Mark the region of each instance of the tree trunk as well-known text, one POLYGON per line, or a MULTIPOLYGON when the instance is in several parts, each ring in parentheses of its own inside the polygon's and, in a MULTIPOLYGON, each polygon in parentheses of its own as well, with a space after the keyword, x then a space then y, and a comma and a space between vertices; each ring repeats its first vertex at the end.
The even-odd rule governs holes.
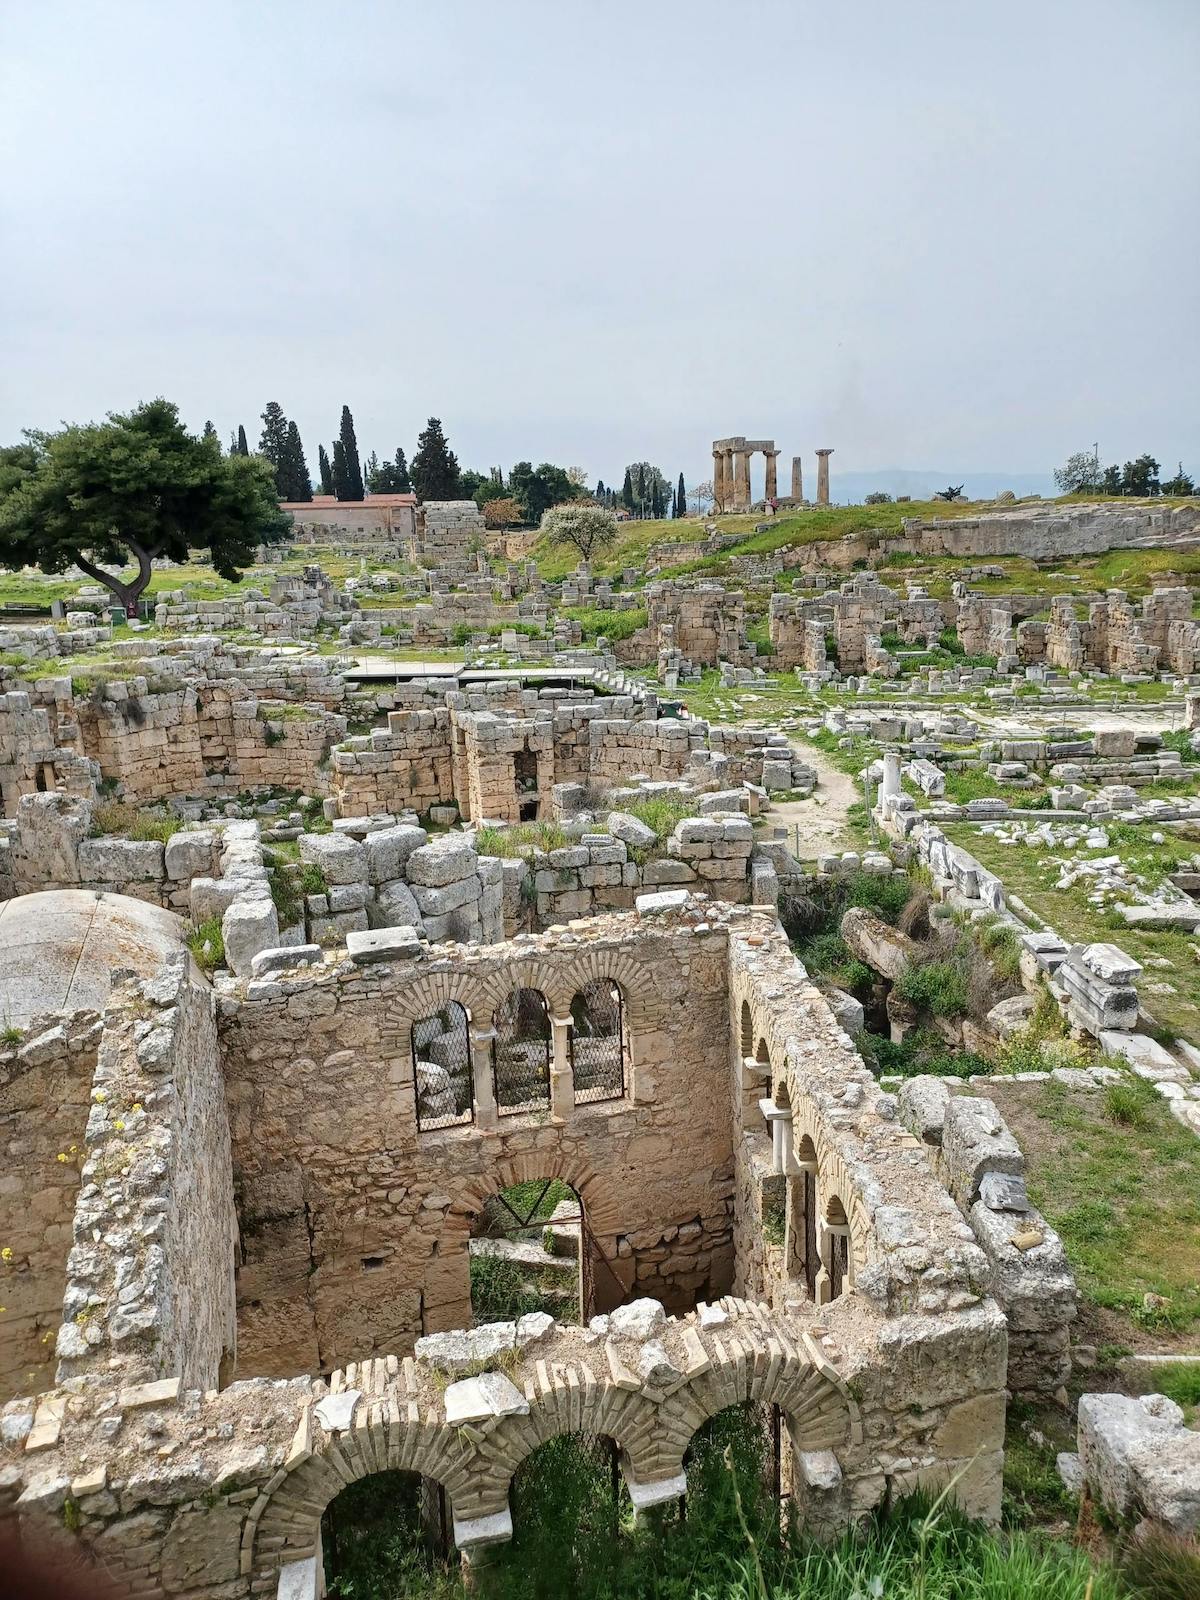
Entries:
POLYGON ((138 575, 128 583, 92 563, 81 554, 76 557, 76 564, 112 593, 125 609, 127 619, 136 620, 138 612, 138 600, 148 584, 152 575, 152 560, 158 551, 148 551, 130 541, 125 541, 138 563, 138 575))

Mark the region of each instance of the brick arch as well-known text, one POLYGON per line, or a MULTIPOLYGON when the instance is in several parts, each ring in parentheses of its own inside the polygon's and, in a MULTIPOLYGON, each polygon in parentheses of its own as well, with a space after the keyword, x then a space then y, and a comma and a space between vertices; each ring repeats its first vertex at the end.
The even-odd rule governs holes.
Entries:
POLYGON ((414 1022, 435 1015, 447 1002, 454 1001, 465 1007, 472 1027, 490 1026, 490 1013, 482 1011, 482 986, 473 972, 444 969, 426 973, 404 988, 396 998, 398 1026, 408 1030, 414 1022))
POLYGON ((568 1184, 579 1195, 589 1228, 600 1237, 615 1235, 621 1227, 619 1200, 610 1180, 596 1169, 587 1158, 555 1148, 534 1149, 509 1155, 466 1182, 445 1215, 441 1249, 452 1248, 459 1233, 465 1246, 472 1220, 496 1193, 517 1183, 555 1177, 568 1184))
POLYGON ((807 1138, 815 1149, 817 1168, 817 1203, 819 1215, 824 1218, 829 1200, 834 1197, 841 1201, 849 1223, 852 1266, 856 1273, 868 1264, 871 1236, 871 1226, 853 1177, 843 1158, 832 1144, 809 1095, 798 1093, 793 1096, 793 1149, 797 1148, 803 1138, 807 1138))
POLYGON ((555 1382, 530 1399, 530 1416, 503 1423, 503 1449, 495 1452, 509 1470, 490 1482, 485 1514, 505 1509, 513 1475, 529 1454, 555 1436, 579 1432, 611 1437, 624 1450, 628 1472, 637 1483, 650 1483, 683 1473, 685 1455, 697 1430, 711 1417, 730 1406, 750 1400, 778 1404, 789 1420, 789 1433, 796 1449, 806 1451, 833 1450, 849 1442, 861 1443, 862 1427, 858 1409, 838 1373, 821 1357, 815 1358, 804 1348, 787 1350, 781 1359, 729 1354, 657 1405, 639 1393, 619 1389, 609 1382, 589 1382, 591 1371, 555 1367, 555 1382))
POLYGON ((474 1448, 456 1431, 433 1417, 404 1416, 399 1404, 364 1398, 358 1402, 350 1430, 326 1435, 314 1421, 311 1453, 290 1467, 285 1461, 273 1493, 262 1492, 251 1509, 242 1538, 241 1573, 262 1578, 281 1566, 315 1556, 321 1518, 330 1502, 349 1484, 382 1471, 407 1471, 433 1478, 443 1485, 452 1504, 467 1492, 478 1463, 474 1448))
POLYGON ((665 1009, 663 999, 655 984, 647 979, 647 969, 633 960, 628 953, 619 949, 599 949, 583 952, 547 975, 546 995, 556 1008, 556 1015, 568 1015, 572 999, 589 983, 597 979, 614 981, 621 991, 626 1018, 631 1029, 648 1030, 660 1025, 665 1009))
MULTIPOLYGON (((723 1409, 749 1401, 778 1405, 788 1420, 790 1440, 799 1452, 833 1450, 848 1443, 861 1443, 862 1425, 857 1405, 840 1376, 821 1355, 814 1358, 807 1348, 786 1350, 781 1361, 729 1361, 723 1366, 715 1366, 679 1394, 685 1395, 685 1411, 680 1420, 686 1429, 686 1440, 669 1473, 683 1472, 684 1455, 697 1430, 723 1409)), ((658 1476, 670 1475, 660 1466, 658 1476)))
POLYGON ((349 1430, 328 1435, 313 1419, 303 1423, 286 1461, 252 1505, 242 1536, 241 1574, 262 1580, 287 1564, 314 1556, 321 1516, 329 1503, 350 1483, 383 1470, 413 1471, 443 1485, 458 1518, 475 1518, 505 1510, 514 1471, 540 1445, 561 1434, 584 1432, 613 1438, 624 1451, 629 1472, 638 1483, 650 1483, 679 1474, 696 1429, 726 1407, 749 1400, 778 1404, 788 1418, 790 1438, 798 1451, 835 1450, 846 1443, 861 1444, 863 1431, 858 1409, 843 1380, 817 1348, 803 1336, 795 1345, 778 1338, 726 1351, 719 1342, 708 1369, 658 1403, 638 1391, 623 1390, 585 1364, 558 1365, 526 1382, 529 1415, 503 1418, 477 1448, 467 1431, 446 1426, 440 1407, 406 1402, 382 1392, 383 1362, 374 1362, 375 1384, 361 1366, 357 1376, 364 1389, 349 1430))

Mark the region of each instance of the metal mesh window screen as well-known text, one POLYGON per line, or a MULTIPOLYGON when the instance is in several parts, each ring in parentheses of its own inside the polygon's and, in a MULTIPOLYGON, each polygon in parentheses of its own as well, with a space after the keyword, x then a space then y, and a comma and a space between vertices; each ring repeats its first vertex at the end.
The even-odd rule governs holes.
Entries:
POLYGON ((571 1007, 572 1024, 570 1042, 576 1105, 622 1098, 625 1092, 625 1035, 623 999, 619 988, 612 980, 595 979, 575 995, 571 1007))
POLYGON ((527 988, 512 990, 497 1010, 494 1018, 493 1066, 497 1111, 501 1116, 548 1110, 550 1102, 551 1026, 546 1001, 539 991, 527 988))
POLYGON ((459 1003, 450 1001, 436 1014, 412 1023, 411 1038, 418 1131, 469 1124, 473 1119, 473 1083, 467 1012, 459 1003))
POLYGON ((849 1249, 849 1239, 843 1234, 834 1234, 830 1242, 830 1300, 838 1298, 842 1293, 848 1269, 849 1249))

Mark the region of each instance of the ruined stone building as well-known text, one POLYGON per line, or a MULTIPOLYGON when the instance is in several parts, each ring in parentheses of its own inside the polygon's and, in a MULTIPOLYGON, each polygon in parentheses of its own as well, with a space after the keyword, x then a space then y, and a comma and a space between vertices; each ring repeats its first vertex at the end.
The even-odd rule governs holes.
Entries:
MULTIPOLYGON (((987 1154, 946 1134, 943 1180, 794 960, 771 912, 722 908, 679 892, 620 914, 485 948, 398 946, 208 986, 171 930, 127 901, 123 977, 105 999, 56 991, 58 1018, 0 1054, 0 1118, 24 1131, 12 1183, 0 1185, 8 1309, 0 1505, 43 1538, 77 1539, 136 1590, 193 1598, 318 1594, 321 1510, 348 1481, 389 1467, 419 1475, 443 1501, 464 1553, 511 1534, 507 1487, 519 1462, 544 1439, 578 1429, 612 1438, 637 1507, 680 1497, 689 1439, 709 1415, 743 1401, 776 1411, 789 1480, 811 1528, 832 1530, 911 1486, 947 1484, 973 1514, 998 1516, 1009 1342, 988 1253, 943 1183, 975 1193, 987 1154), (470 1242, 487 1198, 514 1181, 559 1178, 576 1195, 582 1327, 539 1316, 470 1333, 470 1242), (601 1059, 576 1030, 599 990, 610 1043, 601 1059), (421 1092, 432 1051, 457 1089, 436 1107, 421 1092), (475 1378, 483 1338, 504 1369, 475 1378)), ((52 973, 71 899, 51 894, 37 912, 52 973)))

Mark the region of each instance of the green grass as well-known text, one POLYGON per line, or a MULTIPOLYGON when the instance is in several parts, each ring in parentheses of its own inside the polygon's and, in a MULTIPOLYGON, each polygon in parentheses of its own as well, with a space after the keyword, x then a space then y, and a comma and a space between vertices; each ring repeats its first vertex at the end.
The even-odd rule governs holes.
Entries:
POLYGON ((179 819, 173 815, 140 808, 128 803, 111 802, 97 805, 93 808, 90 837, 118 836, 134 841, 164 843, 182 828, 179 819))
POLYGON ((620 611, 611 609, 568 606, 560 609, 555 615, 579 621, 583 642, 588 643, 602 636, 615 643, 626 639, 647 626, 648 620, 647 608, 641 607, 620 611))
POLYGON ((1082 1291, 1098 1305, 1129 1315, 1136 1324, 1186 1330, 1200 1324, 1200 1141, 1177 1121, 1150 1087, 1130 1077, 1129 1087, 1143 1099, 1137 1122, 1114 1118, 1101 1095, 1074 1093, 1053 1082, 1037 1086, 1007 1085, 999 1078, 990 1089, 1027 1155, 1030 1194, 1062 1237, 1082 1291), (1142 1309, 1146 1294, 1165 1297, 1166 1308, 1142 1309))
POLYGON ((562 828, 554 822, 517 823, 506 827, 483 827, 475 834, 475 849, 480 856, 527 859, 537 852, 547 852, 564 847, 570 842, 562 828))
POLYGON ((1144 1375, 1148 1386, 1146 1392, 1163 1394, 1185 1409, 1200 1407, 1200 1360, 1187 1362, 1171 1363, 1156 1367, 1144 1375))
POLYGON ((898 1045, 886 1037, 867 1031, 857 1037, 856 1042, 864 1059, 877 1074, 907 1077, 933 1074, 964 1079, 977 1075, 986 1075, 992 1071, 991 1064, 975 1052, 951 1049, 943 1037, 932 1030, 912 1029, 898 1045))
MULTIPOLYGON (((1114 942, 1147 969, 1141 984, 1143 1004, 1158 1022, 1184 1038, 1200 1039, 1200 965, 1193 954, 1193 940, 1183 932, 1135 929, 1114 921, 1113 915, 1087 901, 1088 885, 1085 880, 1060 891, 1055 885, 1060 870, 1052 857, 1059 852, 1007 843, 966 823, 947 825, 946 836, 972 853, 984 866, 1001 878, 1007 891, 1020 897, 1036 915, 1053 927, 1068 943, 1114 942), (1148 982, 1169 984, 1170 992, 1153 992, 1146 987, 1148 982), (1162 959, 1170 963, 1170 969, 1157 967, 1162 959)), ((1170 835, 1162 847, 1150 844, 1148 825, 1138 825, 1142 844, 1134 848, 1123 842, 1118 851, 1128 864, 1162 876, 1174 860, 1186 858, 1197 847, 1170 835)), ((1082 856, 1117 853, 1110 838, 1109 848, 1078 852, 1082 856)))
POLYGON ((627 814, 632 815, 653 830, 660 844, 667 839, 680 821, 696 815, 696 803, 665 797, 656 797, 643 800, 632 801, 625 809, 627 814))
POLYGON ((934 958, 905 967, 894 982, 893 991, 911 1004, 933 1016, 945 1018, 963 1016, 967 1010, 967 980, 963 966, 956 960, 934 958))
POLYGON ((209 974, 224 964, 224 950, 221 918, 213 917, 191 928, 187 935, 187 945, 202 971, 209 974))

